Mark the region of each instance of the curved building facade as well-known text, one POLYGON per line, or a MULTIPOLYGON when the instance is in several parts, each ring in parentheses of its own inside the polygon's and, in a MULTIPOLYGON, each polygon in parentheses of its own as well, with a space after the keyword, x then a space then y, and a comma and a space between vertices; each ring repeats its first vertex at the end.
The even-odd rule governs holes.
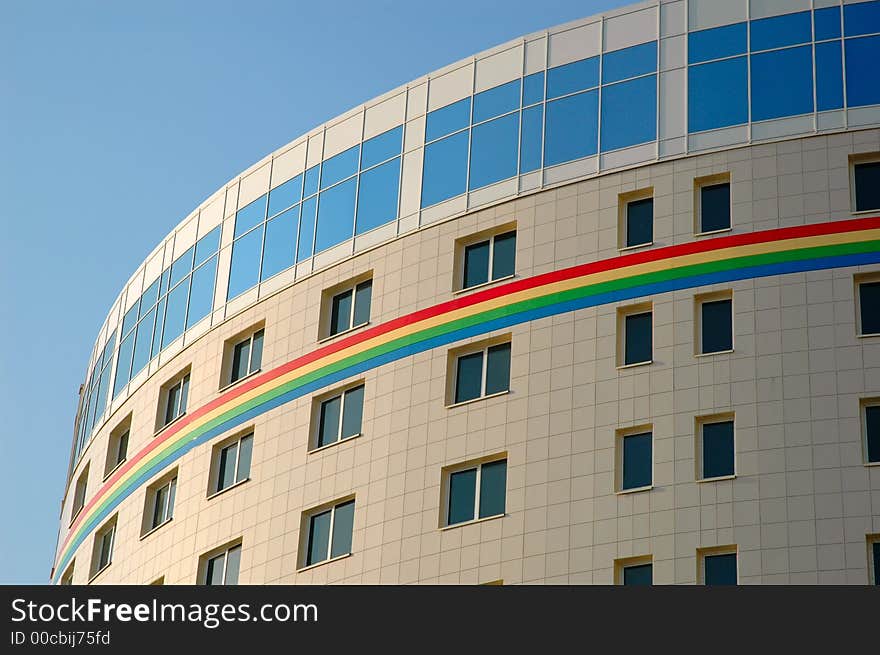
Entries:
POLYGON ((184 219, 137 269, 116 299, 96 340, 81 392, 52 580, 56 583, 709 583, 869 583, 880 579, 880 74, 880 2, 821 0, 664 0, 631 6, 520 38, 420 78, 312 130, 235 177, 184 219))

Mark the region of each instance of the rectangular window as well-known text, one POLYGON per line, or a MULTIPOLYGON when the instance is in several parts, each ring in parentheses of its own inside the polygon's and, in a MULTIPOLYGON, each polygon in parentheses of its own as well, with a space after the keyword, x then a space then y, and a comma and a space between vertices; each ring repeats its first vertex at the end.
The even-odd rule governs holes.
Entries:
POLYGON ((110 433, 107 452, 105 460, 104 475, 104 480, 126 460, 131 422, 131 413, 121 421, 116 425, 110 433))
POLYGON ((855 211, 867 211, 880 209, 880 161, 853 162, 853 174, 852 179, 854 190, 854 203, 855 211))
POLYGON ((314 510, 304 515, 304 519, 308 525, 308 531, 305 560, 302 566, 310 566, 314 564, 346 555, 351 554, 355 500, 351 499, 322 510, 314 510))
POLYGON ((880 534, 868 536, 868 546, 870 583, 874 585, 880 585, 880 534))
POLYGON ((865 463, 870 464, 880 464, 880 398, 862 400, 863 446, 865 463))
POLYGON ((656 140, 657 75, 643 77, 602 87, 601 106, 601 150, 605 152, 656 140))
POLYGON ((93 551, 91 576, 92 578, 109 566, 112 562, 113 551, 115 542, 115 534, 117 522, 117 518, 115 514, 95 535, 93 551))
POLYGON ((215 458, 216 481, 212 488, 212 493, 217 493, 249 479, 252 453, 253 433, 249 433, 215 449, 215 458))
POLYGON ((364 394, 364 385, 360 384, 319 402, 316 430, 317 434, 314 440, 315 448, 319 448, 336 442, 361 435, 364 394))
POLYGON ((241 543, 225 548, 218 554, 204 558, 204 572, 202 583, 206 585, 237 585, 238 581, 241 555, 241 543))
POLYGON ((708 354, 733 351, 733 330, 732 291, 708 294, 696 297, 697 354, 708 354))
POLYGON ((692 133, 748 123, 749 111, 748 95, 749 91, 748 78, 749 74, 747 57, 741 56, 688 67, 688 132, 692 133))
POLYGON ((652 327, 652 306, 648 303, 618 309, 618 366, 627 366, 651 363, 652 359, 653 334, 652 327))
POLYGON ((472 288, 489 282, 506 278, 513 276, 515 271, 516 237, 516 230, 510 230, 477 240, 466 239, 460 242, 459 249, 461 284, 458 288, 462 290, 472 288))
POLYGON ((501 459, 471 465, 464 468, 458 466, 445 472, 444 479, 447 494, 446 511, 441 525, 449 526, 480 519, 503 515, 506 507, 506 481, 507 459, 501 459))
POLYGON ((729 174, 720 174, 695 179, 695 233, 700 234, 708 234, 731 229, 731 210, 730 179, 729 174))
POLYGON ((74 493, 73 504, 71 514, 71 522, 75 519, 84 506, 86 496, 89 470, 89 464, 86 465, 77 479, 74 493))
POLYGON ((617 488, 618 492, 644 489, 652 487, 653 479, 652 430, 650 425, 622 430, 618 430, 616 436, 617 465, 616 469, 617 488))
POLYGON ((332 336, 367 324, 370 318, 372 287, 372 279, 368 279, 334 294, 330 300, 329 315, 329 327, 325 336, 332 336))
POLYGON ((615 560, 615 583, 619 585, 630 586, 636 586, 645 585, 649 586, 653 584, 653 569, 652 556, 648 555, 646 556, 632 557, 615 560))
POLYGON ((163 483, 151 490, 148 490, 148 495, 152 498, 149 525, 149 530, 155 529, 172 519, 177 482, 176 476, 163 483))
POLYGON ((170 386, 165 393, 166 398, 164 415, 164 419, 160 427, 167 425, 181 416, 185 414, 188 395, 189 379, 189 372, 170 386))
POLYGON ((653 188, 649 188, 619 195, 619 233, 618 231, 620 249, 649 245, 653 242, 653 188))
POLYGON ((469 349, 459 355, 457 351, 450 351, 452 363, 453 386, 450 404, 457 404, 508 391, 509 387, 511 351, 510 341, 475 350, 469 349))
POLYGON ((262 354, 264 335, 264 330, 260 329, 250 335, 233 346, 231 376, 230 383, 233 383, 260 370, 262 358, 262 354))
POLYGON ((545 119, 544 166, 550 166, 587 157, 597 153, 598 145, 599 94, 597 90, 590 90, 546 103, 545 119))
POLYGON ((721 414, 711 416, 697 417, 696 421, 697 441, 697 480, 707 480, 729 477, 735 475, 735 453, 734 418, 732 414, 721 414))
POLYGON ((735 545, 725 547, 702 549, 698 550, 698 563, 701 583, 705 585, 736 585, 738 576, 737 569, 737 554, 735 545))

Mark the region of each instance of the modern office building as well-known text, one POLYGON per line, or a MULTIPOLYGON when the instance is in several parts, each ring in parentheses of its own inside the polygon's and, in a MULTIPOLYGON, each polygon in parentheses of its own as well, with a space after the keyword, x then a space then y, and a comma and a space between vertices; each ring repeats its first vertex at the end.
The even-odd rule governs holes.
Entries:
POLYGON ((638 584, 876 583, 880 571, 880 0, 663 0, 638 4, 523 37, 429 74, 326 123, 244 170, 188 215, 137 268, 112 306, 94 345, 80 397, 52 582, 60 583, 504 583, 638 584))

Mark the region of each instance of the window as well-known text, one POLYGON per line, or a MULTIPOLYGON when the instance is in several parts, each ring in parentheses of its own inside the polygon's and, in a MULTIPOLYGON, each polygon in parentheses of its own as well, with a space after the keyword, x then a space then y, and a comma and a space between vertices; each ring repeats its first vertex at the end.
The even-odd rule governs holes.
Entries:
POLYGON ((453 405, 509 391, 511 345, 509 341, 482 347, 478 345, 461 350, 450 351, 450 370, 453 388, 448 396, 448 405, 453 405))
POLYGON ((652 556, 648 555, 646 556, 624 558, 615 561, 615 583, 619 585, 632 586, 647 585, 649 586, 653 584, 653 571, 652 556))
POLYGON ((177 469, 174 469, 147 488, 145 510, 142 528, 142 535, 145 535, 168 522, 172 519, 177 485, 177 469))
POLYGON ((447 497, 444 515, 440 526, 449 526, 480 519, 504 515, 506 505, 506 480, 507 462, 506 458, 454 466, 444 472, 444 484, 447 497))
POLYGON ((708 234, 731 229, 731 211, 730 178, 728 173, 695 179, 695 214, 696 218, 695 233, 700 234, 708 234))
MULTIPOLYGON (((876 585, 880 585, 880 534, 868 535, 869 579, 871 584, 876 585)), ((72 569, 72 564, 70 568, 72 569)))
POLYGON ((652 305, 648 303, 618 309, 618 366, 628 366, 651 363, 652 359, 652 305))
POLYGON ((215 554, 203 557, 204 565, 204 571, 201 582, 206 585, 237 585, 238 581, 241 555, 241 544, 239 543, 224 548, 215 554))
POLYGON ((77 480, 74 492, 73 504, 71 514, 71 523, 75 519, 84 506, 86 496, 89 470, 89 464, 86 465, 77 480))
POLYGON ((651 188, 619 195, 619 248, 623 249, 649 245, 653 242, 653 188, 651 188))
POLYGON ((167 386, 163 392, 164 400, 164 410, 161 414, 159 428, 166 426, 183 415, 186 411, 190 375, 189 372, 178 378, 167 386))
POLYGON ((115 515, 96 532, 94 540, 91 577, 93 578, 111 564, 115 539, 117 516, 115 515))
POLYGON ((735 545, 698 550, 699 581, 705 585, 737 585, 737 554, 735 545))
POLYGON ((232 346, 232 355, 230 379, 230 384, 234 383, 243 378, 260 370, 261 365, 264 335, 264 329, 259 329, 232 346))
POLYGON ((317 400, 317 419, 315 428, 316 436, 314 440, 315 448, 319 448, 343 440, 361 435, 364 395, 364 384, 359 384, 327 398, 317 400))
POLYGON ((880 464, 880 398, 862 400, 863 433, 864 433, 863 445, 865 457, 865 463, 870 464, 880 464))
POLYGON ((104 473, 105 479, 123 463, 126 459, 130 432, 131 418, 131 413, 125 419, 111 431, 109 438, 104 473))
MULTIPOLYGON (((880 160, 877 155, 873 155, 874 161, 863 161, 864 156, 853 160, 852 171, 853 196, 855 212, 867 211, 880 209, 880 160)), ((849 40, 846 45, 849 46, 849 40)))
POLYGON ((617 431, 616 437, 617 465, 617 487, 616 491, 622 492, 646 489, 652 487, 653 475, 652 440, 652 430, 650 425, 617 431))
POLYGON ((371 302, 372 280, 368 279, 332 296, 330 306, 329 337, 368 323, 370 318, 371 302))
POLYGON ((212 493, 218 493, 233 486, 249 479, 252 451, 253 433, 247 433, 246 435, 236 438, 231 442, 226 442, 215 448, 214 465, 215 473, 213 477, 215 481, 211 488, 212 493))
POLYGON ((312 565, 346 555, 351 554, 355 500, 349 499, 325 508, 320 508, 304 514, 304 519, 308 526, 306 552, 303 568, 312 565))
POLYGON ((701 417, 696 418, 697 444, 697 479, 706 480, 735 476, 735 462, 734 417, 731 413, 711 416, 701 417))
POLYGON ((459 253, 458 272, 457 279, 461 281, 459 290, 470 289, 494 281, 513 276, 515 271, 516 236, 515 230, 505 231, 501 233, 488 235, 482 234, 460 241, 457 249, 459 253))
POLYGON ((74 572, 75 558, 70 564, 62 575, 60 582, 60 585, 64 586, 68 586, 73 585, 73 578, 74 572))
POLYGON ((696 297, 697 314, 695 323, 697 327, 696 341, 697 345, 697 354, 703 355, 708 354, 726 352, 733 350, 732 299, 731 291, 707 294, 696 297))
POLYGON ((859 336, 869 336, 880 335, 880 276, 873 274, 863 276, 856 276, 856 297, 857 323, 859 331, 859 336))

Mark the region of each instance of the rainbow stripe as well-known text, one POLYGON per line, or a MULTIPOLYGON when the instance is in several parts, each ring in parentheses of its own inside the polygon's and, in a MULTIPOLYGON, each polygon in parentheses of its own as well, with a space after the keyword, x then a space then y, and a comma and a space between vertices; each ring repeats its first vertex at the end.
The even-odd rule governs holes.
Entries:
POLYGON ((716 283, 797 272, 880 263, 880 216, 712 238, 639 252, 517 280, 433 306, 365 330, 318 349, 253 378, 190 413, 157 436, 110 477, 74 520, 62 545, 54 579, 56 583, 79 545, 132 493, 190 450, 275 408, 327 386, 390 362, 473 336, 550 316, 621 300, 716 283))

